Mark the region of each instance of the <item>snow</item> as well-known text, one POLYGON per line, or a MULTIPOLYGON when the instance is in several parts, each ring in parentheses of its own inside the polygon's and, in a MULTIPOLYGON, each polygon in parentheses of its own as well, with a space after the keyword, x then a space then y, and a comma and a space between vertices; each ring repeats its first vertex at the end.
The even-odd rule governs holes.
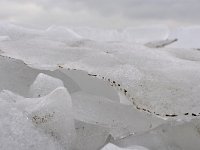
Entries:
POLYGON ((52 26, 45 30, 39 30, 22 27, 16 25, 0 23, 0 128, 0 150, 14 149, 61 150, 107 150, 111 149, 120 150, 171 150, 189 149, 194 150, 199 149, 199 125, 200 69, 200 56, 198 39, 200 27, 186 27, 172 30, 165 26, 152 26, 115 30, 87 28, 83 27, 73 28, 52 26), (176 37, 179 41, 174 42, 176 37))

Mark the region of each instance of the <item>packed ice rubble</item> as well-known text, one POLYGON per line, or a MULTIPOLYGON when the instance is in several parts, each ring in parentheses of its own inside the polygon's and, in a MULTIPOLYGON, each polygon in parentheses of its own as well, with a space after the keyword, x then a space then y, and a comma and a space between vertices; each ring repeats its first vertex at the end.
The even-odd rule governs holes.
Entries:
MULTIPOLYGON (((194 49, 162 48, 158 49, 148 48, 142 44, 144 42, 161 39, 162 40, 175 34, 166 27, 151 27, 136 29, 125 29, 122 31, 116 31, 117 35, 111 33, 111 40, 99 40, 94 38, 95 34, 97 38, 104 39, 101 35, 108 36, 111 31, 101 31, 90 28, 88 31, 83 28, 75 28, 74 31, 64 27, 57 27, 53 26, 47 30, 35 32, 34 36, 27 36, 33 34, 33 30, 19 28, 21 29, 17 32, 24 33, 19 35, 17 39, 15 35, 15 40, 2 41, 0 44, 0 48, 3 53, 0 55, 11 57, 22 60, 31 67, 48 70, 54 70, 58 68, 69 68, 83 70, 97 77, 105 80, 109 82, 117 89, 123 93, 139 108, 143 110, 149 111, 163 117, 166 116, 176 116, 180 118, 193 116, 191 114, 199 115, 198 108, 200 92, 198 92, 200 89, 200 64, 199 66, 200 55, 199 51, 194 49), (131 30, 126 32, 126 35, 134 38, 125 37, 121 38, 121 32, 125 33, 125 30, 131 30), (143 42, 139 42, 134 39, 139 39, 143 42), (25 37, 21 35, 26 35, 25 37)), ((10 27, 6 30, 10 31, 8 36, 12 36, 13 28, 10 27)), ((173 44, 181 41, 182 37, 178 37, 178 41, 173 44)), ((15 25, 15 30, 18 30, 15 25)))
MULTIPOLYGON (((20 92, 16 93, 6 90, 2 90, 0 94, 1 120, 2 131, 1 138, 1 149, 42 149, 53 149, 94 150, 104 149, 135 150, 145 150, 152 149, 152 145, 155 150, 163 147, 164 150, 170 147, 180 149, 181 147, 185 148, 192 147, 194 150, 198 145, 198 123, 198 119, 188 123, 182 122, 172 122, 166 123, 166 121, 153 115, 138 111, 130 105, 121 104, 119 100, 111 99, 107 97, 113 97, 102 91, 101 95, 93 93, 88 93, 87 90, 91 88, 106 88, 109 90, 106 83, 88 76, 88 80, 84 74, 82 79, 79 75, 81 71, 71 71, 64 70, 65 75, 62 76, 62 80, 43 73, 37 73, 30 85, 29 82, 30 77, 26 79, 26 72, 18 72, 17 77, 15 73, 17 65, 19 70, 28 70, 33 73, 35 69, 30 68, 20 61, 8 58, 1 57, 1 63, 6 65, 0 69, 1 73, 9 65, 13 67, 8 69, 11 76, 23 80, 22 84, 15 82, 15 86, 10 90, 17 91, 14 89, 21 88, 25 89, 28 87, 27 93, 22 96, 19 95, 20 92), (66 75, 74 76, 73 81, 68 83, 68 87, 73 89, 74 86, 69 86, 69 84, 75 84, 82 80, 82 82, 91 80, 91 85, 85 84, 86 88, 80 83, 81 88, 68 92, 63 81, 70 77, 66 75), (179 140, 179 136, 184 136, 185 145, 179 140), (167 141, 158 137, 162 136, 166 137, 167 141), (175 142, 170 140, 171 136, 175 138, 175 142), (158 142, 153 140, 152 137, 158 139, 158 142), (97 82, 102 82, 99 87, 97 82), (188 139, 192 137, 192 142, 188 139), (25 82, 28 86, 24 86, 25 82), (186 135, 190 133, 189 137, 186 135), (11 138, 5 138, 9 136, 11 138)), ((11 84, 10 82, 5 82, 4 86, 11 84)), ((117 91, 112 91, 114 96, 117 91)), ((45 72, 42 70, 36 70, 40 72, 45 72)))
MULTIPOLYGON (((59 149, 92 150, 99 149, 109 142, 109 137, 111 136, 116 139, 122 136, 126 136, 132 133, 147 131, 152 128, 159 125, 165 121, 149 114, 137 112, 132 106, 120 104, 119 97, 118 100, 113 98, 118 94, 104 82, 98 79, 88 76, 79 77, 76 80, 76 76, 81 75, 80 71, 70 71, 65 70, 61 79, 39 72, 49 73, 48 71, 32 69, 26 65, 21 61, 5 57, 0 57, 1 67, 0 71, 2 72, 0 82, 2 86, 10 88, 7 90, 2 90, 0 94, 0 102, 4 112, 1 119, 1 126, 6 129, 4 134, 1 135, 1 142, 5 142, 1 147, 2 150, 6 149, 6 144, 10 144, 8 149, 59 149), (110 91, 109 96, 106 91, 102 90, 100 94, 93 90, 93 92, 86 92, 90 89, 96 87, 98 91, 105 88, 110 91), (68 82, 67 88, 65 87, 64 81, 71 79, 70 75, 74 77, 72 82, 68 82), (10 141, 3 137, 7 134, 14 139, 10 141), (91 78, 91 83, 87 85, 83 86, 83 82, 90 81, 91 78), (73 84, 77 86, 76 81, 81 86, 75 90, 73 84), (15 78, 14 83, 7 81, 11 78, 15 78), (22 96, 20 95, 21 91, 17 88, 25 90, 22 96), (5 112, 9 112, 12 118, 9 120, 10 116, 5 112), (27 137, 26 141, 20 141, 24 139, 26 135, 27 137), (4 75, 10 73, 8 78, 4 75), (22 130, 21 131, 20 126, 23 122, 22 130), (21 135, 19 139, 15 134, 21 135), (120 112, 116 115, 116 109, 120 112), (12 116, 16 112, 17 117, 12 116), (27 76, 32 72, 32 76, 27 76), (37 134, 32 138, 32 134, 37 134), (5 123, 10 125, 6 127, 5 123), (33 83, 29 83, 31 79, 33 83), (69 88, 70 93, 66 89, 69 88), (38 138, 38 142, 34 140, 38 138), (49 146, 48 142, 52 143, 49 146), (16 69, 19 70, 17 73, 16 69), (8 82, 3 82, 4 80, 8 82), (19 80, 20 82, 15 82, 19 80), (16 124, 11 124, 13 122, 16 124), (18 141, 19 147, 17 144, 18 141)), ((56 75, 52 71, 51 75, 56 75)))
MULTIPOLYGON (((41 150, 45 149, 90 150, 173 150, 195 150, 199 149, 199 115, 200 66, 199 62, 200 58, 200 51, 193 49, 170 48, 174 43, 163 48, 148 48, 143 44, 153 41, 164 41, 169 37, 178 38, 170 33, 168 28, 151 27, 144 29, 128 29, 120 31, 114 30, 110 31, 80 28, 72 29, 54 26, 46 30, 36 30, 24 28, 13 25, 0 25, 0 37, 7 37, 0 40, 0 105, 1 109, 0 122, 1 129, 0 142, 0 149, 34 149, 41 150)), ((180 35, 177 40, 182 42, 180 35)), ((189 48, 195 48, 190 45, 189 48)))

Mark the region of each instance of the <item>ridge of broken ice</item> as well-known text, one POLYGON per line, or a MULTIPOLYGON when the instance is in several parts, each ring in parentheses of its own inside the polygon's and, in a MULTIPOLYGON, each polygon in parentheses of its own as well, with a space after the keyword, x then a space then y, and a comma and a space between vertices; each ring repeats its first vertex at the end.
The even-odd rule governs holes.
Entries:
MULTIPOLYGON (((38 30, 28 29, 12 25, 0 25, 0 36, 8 36, 10 39, 0 40, 0 48, 1 52, 0 61, 0 100, 1 106, 0 124, 2 131, 0 149, 23 149, 51 149, 96 150, 108 148, 123 149, 145 149, 165 150, 172 149, 176 150, 183 149, 198 149, 199 145, 199 117, 200 63, 200 55, 198 50, 190 49, 171 48, 175 43, 159 49, 145 47, 143 44, 155 40, 164 40, 164 45, 169 34, 168 28, 153 28, 151 27, 139 30, 133 29, 128 29, 121 31, 110 31, 90 29, 86 31, 78 29, 71 29, 60 27, 53 27, 48 30, 38 30), (164 120, 163 117, 175 119, 174 121, 164 120), (186 121, 180 121, 177 119, 185 119, 189 119, 186 121), (142 37, 144 33, 147 33, 146 37, 142 37), (198 118, 192 121, 191 118, 198 118), (9 136, 9 140, 4 138, 9 136), (129 99, 130 103, 125 102, 129 99), (102 36, 106 38, 101 40, 102 36), (116 146, 109 143, 114 143, 116 146), (82 37, 77 36, 76 33, 82 37)), ((185 33, 177 38, 179 39, 185 35, 185 33)), ((179 42, 185 42, 184 39, 179 42)))
MULTIPOLYGON (((127 108, 134 112, 132 106, 124 105, 126 106, 120 106, 120 102, 115 100, 113 96, 109 96, 104 92, 99 92, 103 95, 90 95, 95 93, 95 91, 89 94, 86 93, 91 87, 100 85, 100 88, 106 88, 113 94, 114 91, 109 90, 106 84, 99 83, 101 80, 98 82, 94 80, 89 84, 87 88, 83 87, 84 81, 80 86, 83 91, 82 99, 75 99, 74 96, 80 92, 74 92, 73 97, 71 103, 71 97, 64 86, 64 77, 57 79, 56 78, 43 73, 37 73, 36 71, 37 77, 31 77, 33 81, 30 84, 28 79, 24 79, 16 86, 20 86, 20 83, 28 86, 20 87, 23 89, 30 88, 25 92, 29 93, 22 96, 10 91, 3 90, 0 94, 0 99, 4 99, 3 102, 8 102, 11 108, 14 108, 28 118, 30 124, 33 123, 35 129, 46 137, 58 144, 58 146, 51 147, 56 150, 59 145, 62 148, 72 149, 75 146, 77 150, 89 150, 98 149, 104 146, 108 142, 107 140, 110 134, 115 138, 121 136, 126 136, 129 132, 138 131, 141 129, 147 131, 152 123, 152 127, 157 124, 155 121, 160 119, 149 119, 152 115, 146 117, 148 124, 143 127, 138 127, 133 124, 133 130, 124 124, 123 126, 119 125, 124 121, 120 121, 122 118, 125 119, 128 113, 128 112, 123 115, 124 117, 117 116, 114 112, 116 109, 115 105, 120 108, 121 107, 127 108), (92 118, 88 112, 91 107, 94 111, 97 118, 92 118), (106 122, 112 123, 113 118, 117 122, 122 122, 117 126, 111 126, 106 122), (107 119, 106 111, 108 111, 111 121, 111 122, 107 119), (88 95, 88 100, 84 98, 84 95, 88 95), (83 114, 75 113, 82 110, 83 114), (100 110, 95 113, 95 107, 100 110), (107 109, 107 103, 110 107, 110 110, 107 109), (114 99, 113 100, 106 98, 107 96, 114 99), (103 115, 98 117, 98 112, 103 115), (101 101, 102 105, 96 105, 101 101), (95 121, 99 121, 99 123, 94 123, 95 121), (94 140, 93 144, 89 143, 94 140)), ((1 71, 5 70, 8 65, 13 66, 14 69, 10 68, 9 69, 12 73, 16 69, 20 70, 27 69, 32 73, 36 69, 31 69, 24 64, 17 60, 1 57, 2 68, 1 71), (18 68, 16 68, 16 63, 18 63, 18 68)), ((81 77, 76 77, 75 72, 65 71, 64 74, 69 76, 75 74, 73 80, 81 82, 81 77)), ((25 74, 19 72, 17 76, 11 73, 11 77, 16 77, 16 81, 20 79, 22 74, 23 79, 25 74)), ((128 122, 132 122, 132 114, 128 114, 130 115, 128 122)), ((82 80, 90 81, 85 76, 82 80)), ((144 118, 136 117, 143 122, 144 118)), ((69 88, 73 88, 73 86, 66 85, 69 88)), ((1 75, 5 79, 4 72, 1 75)), ((26 135, 22 130, 21 134, 26 135)), ((51 74, 47 70, 45 73, 51 74)), ((140 115, 140 113, 135 112, 136 114, 140 115)), ((88 75, 88 78, 93 78, 88 75)), ((52 72, 51 75, 55 75, 52 72)), ((40 144, 36 142, 36 145, 40 144)), ((158 125, 163 122, 161 121, 158 125)))
POLYGON ((58 68, 69 68, 83 70, 91 74, 97 75, 98 78, 103 78, 106 80, 111 80, 121 85, 122 86, 116 89, 123 91, 125 90, 129 99, 143 109, 149 110, 153 113, 163 116, 167 116, 175 114, 175 116, 183 116, 188 112, 191 116, 193 113, 198 114, 198 105, 193 105, 199 103, 198 99, 199 95, 199 87, 198 85, 200 81, 199 76, 200 76, 199 65, 199 54, 197 50, 185 50, 165 48, 159 49, 149 49, 140 44, 131 43, 124 40, 118 43, 93 41, 86 44, 82 44, 77 47, 72 46, 70 43, 57 40, 44 38, 42 33, 36 38, 29 38, 21 40, 2 41, 0 44, 0 49, 4 52, 1 55, 12 57, 22 60, 31 67, 49 70, 54 70, 58 68))

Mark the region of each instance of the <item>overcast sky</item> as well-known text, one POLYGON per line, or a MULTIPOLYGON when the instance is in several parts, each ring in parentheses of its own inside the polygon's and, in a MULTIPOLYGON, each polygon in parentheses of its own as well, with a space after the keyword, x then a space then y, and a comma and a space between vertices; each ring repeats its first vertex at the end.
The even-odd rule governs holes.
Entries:
POLYGON ((0 0, 0 21, 7 21, 19 24, 30 25, 41 27, 47 27, 51 25, 72 26, 82 26, 105 27, 114 27, 121 28, 125 27, 145 25, 150 24, 165 24, 171 26, 179 26, 196 25, 200 24, 200 0, 0 0))

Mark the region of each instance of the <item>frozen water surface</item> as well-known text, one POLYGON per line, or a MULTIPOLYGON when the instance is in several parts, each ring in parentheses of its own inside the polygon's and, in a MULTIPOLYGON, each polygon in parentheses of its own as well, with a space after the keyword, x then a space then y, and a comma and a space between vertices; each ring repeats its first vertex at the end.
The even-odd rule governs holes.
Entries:
POLYGON ((21 150, 25 149, 42 150, 48 149, 53 150, 111 150, 189 150, 196 150, 200 149, 199 124, 200 70, 199 31, 199 27, 193 27, 181 28, 172 30, 164 26, 130 28, 119 30, 106 30, 90 28, 72 28, 52 26, 45 30, 30 29, 10 24, 0 24, 0 123, 0 149, 5 150, 17 149, 21 150))

